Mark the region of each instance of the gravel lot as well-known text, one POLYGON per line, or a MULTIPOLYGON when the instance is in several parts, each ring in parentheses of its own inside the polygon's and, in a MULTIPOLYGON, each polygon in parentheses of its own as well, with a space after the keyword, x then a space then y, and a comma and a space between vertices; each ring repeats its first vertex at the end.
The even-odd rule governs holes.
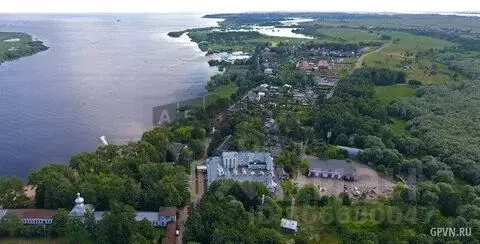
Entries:
POLYGON ((357 181, 345 181, 332 179, 316 178, 310 178, 298 173, 297 179, 292 180, 299 188, 307 184, 315 184, 320 190, 322 195, 338 195, 346 190, 350 195, 355 195, 359 193, 367 192, 367 197, 375 198, 378 196, 383 196, 388 195, 392 192, 395 185, 390 181, 382 177, 374 170, 363 164, 357 162, 353 162, 357 172, 357 181))

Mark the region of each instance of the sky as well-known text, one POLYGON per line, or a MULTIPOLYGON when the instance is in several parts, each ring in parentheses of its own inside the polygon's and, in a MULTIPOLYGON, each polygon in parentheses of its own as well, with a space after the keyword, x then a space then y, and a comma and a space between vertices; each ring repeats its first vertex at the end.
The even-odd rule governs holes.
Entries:
POLYGON ((333 11, 337 12, 446 12, 469 11, 480 11, 480 0, 457 0, 453 1, 441 0, 338 0, 331 1, 323 0, 238 0, 240 1, 230 0, 40 0, 0 0, 0 12, 11 13, 86 13, 90 12, 99 13, 113 13, 146 12, 150 13, 185 12, 212 13, 259 11, 314 11, 329 12, 333 11))

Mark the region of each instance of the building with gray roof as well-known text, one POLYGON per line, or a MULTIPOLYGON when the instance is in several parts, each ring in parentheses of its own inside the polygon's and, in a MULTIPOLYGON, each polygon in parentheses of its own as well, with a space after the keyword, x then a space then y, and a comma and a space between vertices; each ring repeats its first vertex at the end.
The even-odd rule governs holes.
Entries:
POLYGON ((269 152, 222 152, 221 156, 207 158, 207 188, 215 181, 221 179, 231 179, 239 181, 254 181, 263 182, 270 191, 274 192, 278 185, 275 181, 275 176, 273 159, 269 152))
POLYGON ((308 176, 311 177, 318 177, 335 179, 339 179, 348 180, 352 181, 357 179, 356 170, 352 163, 344 160, 328 159, 321 159, 312 156, 308 156, 309 169, 308 176))
POLYGON ((356 157, 360 155, 362 152, 363 154, 364 149, 355 148, 351 147, 341 146, 337 146, 338 148, 343 150, 346 151, 348 156, 351 157, 356 157))
POLYGON ((298 231, 297 221, 293 220, 289 220, 289 219, 282 218, 281 220, 280 227, 281 225, 281 230, 288 233, 294 233, 298 231))

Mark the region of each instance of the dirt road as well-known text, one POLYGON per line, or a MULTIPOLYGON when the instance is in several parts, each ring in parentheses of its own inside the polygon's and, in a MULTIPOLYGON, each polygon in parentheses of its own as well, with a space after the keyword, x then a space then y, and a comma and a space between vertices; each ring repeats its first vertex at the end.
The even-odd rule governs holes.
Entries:
POLYGON ((366 57, 374 53, 376 53, 382 50, 392 44, 394 42, 390 42, 386 44, 385 44, 381 47, 377 49, 367 53, 363 54, 358 60, 356 64, 355 68, 361 68, 366 57))

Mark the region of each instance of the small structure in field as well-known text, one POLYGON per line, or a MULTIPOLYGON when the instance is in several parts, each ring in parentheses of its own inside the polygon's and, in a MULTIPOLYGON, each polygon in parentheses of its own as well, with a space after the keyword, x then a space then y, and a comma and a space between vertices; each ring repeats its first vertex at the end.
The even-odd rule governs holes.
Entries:
POLYGON ((288 233, 296 233, 298 230, 297 221, 287 219, 283 218, 281 220, 280 227, 281 225, 281 230, 288 233))

